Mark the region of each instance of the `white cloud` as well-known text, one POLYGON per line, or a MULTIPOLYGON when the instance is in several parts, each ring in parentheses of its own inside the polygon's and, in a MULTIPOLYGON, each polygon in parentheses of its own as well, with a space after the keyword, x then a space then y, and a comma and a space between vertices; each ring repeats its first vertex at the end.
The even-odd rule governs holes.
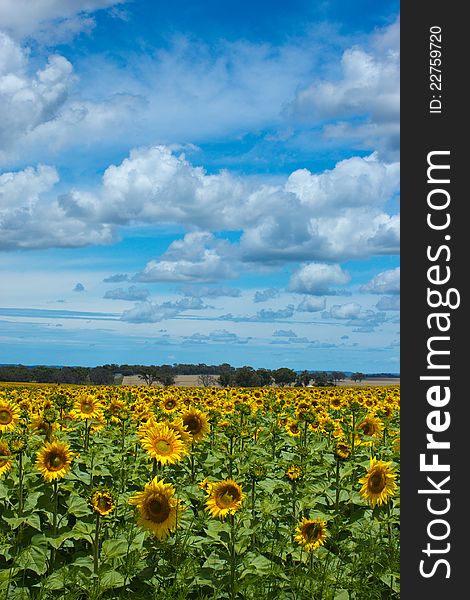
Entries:
POLYGON ((360 291, 373 294, 400 294, 400 267, 385 271, 378 274, 369 282, 361 287, 360 291))
POLYGON ((254 295, 253 299, 255 303, 264 302, 274 298, 278 297, 280 292, 277 289, 273 288, 268 288, 268 289, 260 291, 256 291, 254 295))
POLYGON ((88 29, 93 26, 94 22, 88 15, 94 11, 123 3, 128 0, 3 0, 0 4, 0 22, 3 28, 7 30, 16 37, 21 38, 27 36, 37 37, 48 42, 61 40, 70 35, 88 29))
POLYGON ((241 297, 241 289, 223 286, 206 286, 186 285, 181 287, 181 291, 184 295, 196 298, 209 297, 209 298, 228 297, 241 297))
POLYGON ((400 298, 397 294, 393 296, 384 296, 377 302, 376 307, 378 310, 385 311, 396 311, 400 310, 400 298))
POLYGON ((2 118, 0 122, 0 159, 8 156, 7 152, 18 143, 18 140, 43 124, 52 121, 58 116, 68 97, 71 85, 74 81, 73 68, 70 62, 61 55, 50 55, 47 64, 31 76, 27 73, 28 59, 28 53, 6 35, 0 31, 0 104, 2 108, 2 118))
POLYGON ((301 302, 298 305, 296 310, 302 312, 316 312, 324 310, 326 306, 326 299, 321 297, 309 297, 307 298, 303 298, 301 302))
POLYGON ((341 77, 337 81, 327 80, 315 80, 307 87, 299 91, 292 106, 292 112, 298 119, 310 121, 320 119, 335 121, 323 130, 328 137, 350 138, 361 141, 364 146, 380 148, 386 152, 398 153, 399 143, 400 75, 399 32, 399 19, 396 22, 373 35, 367 48, 353 46, 344 52, 341 62, 341 77), (354 118, 353 122, 341 120, 354 118))
POLYGON ((290 330, 275 330, 272 335, 275 337, 280 337, 295 338, 298 336, 297 335, 294 331, 290 330))
POLYGON ((149 296, 149 291, 145 289, 134 286, 130 286, 128 289, 120 288, 115 289, 106 291, 104 295, 104 299, 111 299, 133 301, 142 301, 146 300, 149 296))
POLYGON ((40 164, 36 169, 30 167, 18 172, 7 172, 0 175, 0 250, 57 247, 78 247, 93 244, 109 243, 114 240, 112 229, 107 225, 89 223, 80 219, 65 216, 57 201, 48 199, 51 191, 59 180, 57 172, 54 168, 40 164))
POLYGON ((205 232, 190 232, 182 239, 173 241, 167 250, 162 256, 160 260, 152 260, 148 262, 143 271, 134 276, 134 281, 152 282, 156 281, 199 282, 206 282, 221 279, 234 277, 236 274, 232 266, 231 255, 233 251, 228 242, 216 239, 212 234, 205 232))
POLYGON ((344 304, 340 305, 333 305, 327 312, 322 314, 326 317, 329 317, 334 319, 345 320, 355 320, 363 317, 362 308, 360 304, 353 302, 344 304))
POLYGON ((317 263, 311 263, 303 266, 291 276, 288 289, 294 292, 315 295, 336 295, 338 291, 330 287, 347 284, 351 278, 349 274, 343 271, 339 265, 332 265, 317 263))

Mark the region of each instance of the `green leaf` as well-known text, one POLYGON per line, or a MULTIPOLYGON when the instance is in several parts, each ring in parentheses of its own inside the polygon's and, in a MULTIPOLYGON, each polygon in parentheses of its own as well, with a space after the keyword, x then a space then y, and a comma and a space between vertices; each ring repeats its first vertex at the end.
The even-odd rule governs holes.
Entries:
POLYGON ((90 515, 91 511, 90 507, 85 499, 76 494, 71 494, 67 500, 68 512, 73 515, 77 517, 81 517, 85 516, 90 515))
POLYGON ((245 568, 240 577, 242 578, 249 574, 253 574, 259 576, 266 575, 271 572, 272 565, 270 560, 263 555, 247 554, 244 561, 245 565, 245 568))
POLYGON ((35 538, 40 537, 35 535, 32 539, 33 544, 25 548, 19 555, 16 561, 16 566, 20 569, 29 569, 39 575, 43 575, 47 569, 47 565, 48 551, 47 546, 43 542, 39 543, 34 543, 35 538))
POLYGON ((103 589, 117 588, 123 586, 125 581, 123 576, 118 572, 114 570, 110 570, 100 575, 100 587, 103 589))
POLYGON ((119 558, 125 556, 128 552, 128 541, 124 538, 110 539, 104 541, 102 545, 102 560, 113 559, 119 558))
POLYGON ((348 591, 343 589, 337 591, 334 597, 334 600, 349 600, 350 596, 348 591))

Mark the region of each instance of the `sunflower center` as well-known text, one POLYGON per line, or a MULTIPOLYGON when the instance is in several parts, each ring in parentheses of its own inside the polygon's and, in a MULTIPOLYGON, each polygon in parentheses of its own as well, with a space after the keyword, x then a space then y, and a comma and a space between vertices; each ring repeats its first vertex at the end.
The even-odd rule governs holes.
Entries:
POLYGON ((190 432, 192 434, 196 434, 201 430, 202 426, 201 422, 200 421, 197 417, 192 417, 187 419, 184 423, 187 428, 190 432))
POLYGON ((364 423, 361 427, 363 431, 364 435, 370 436, 374 434, 375 432, 375 428, 373 424, 374 423, 364 423))
POLYGON ((150 520, 156 523, 162 523, 169 517, 170 513, 170 505, 167 498, 159 495, 150 499, 146 505, 146 510, 149 520, 150 520))
POLYGON ((174 400, 167 400, 165 403, 165 408, 169 410, 173 409, 175 407, 176 403, 174 400))
POLYGON ((305 537, 310 541, 315 541, 320 537, 322 529, 319 523, 310 523, 305 529, 305 537))
POLYGON ((217 496, 217 504, 221 507, 229 507, 236 503, 240 499, 238 491, 235 487, 231 486, 221 491, 223 492, 217 496))
POLYGON ((373 493, 377 494, 382 492, 386 485, 386 481, 385 474, 381 471, 375 471, 370 475, 368 485, 369 490, 373 493))
POLYGON ((171 453, 171 447, 170 443, 166 440, 160 439, 155 445, 155 449, 158 454, 166 455, 171 453))
POLYGON ((48 465, 50 470, 55 471, 59 470, 65 465, 65 461, 63 456, 59 454, 53 453, 49 456, 48 465))
POLYGON ((0 412, 0 424, 5 425, 6 425, 10 424, 13 419, 13 416, 11 412, 7 409, 1 409, 0 412))
POLYGON ((96 503, 98 508, 102 510, 109 510, 112 506, 112 504, 110 500, 107 496, 102 496, 98 498, 97 503, 96 503))
POLYGON ((93 412, 93 405, 91 402, 87 401, 81 404, 81 409, 82 413, 89 414, 93 412))

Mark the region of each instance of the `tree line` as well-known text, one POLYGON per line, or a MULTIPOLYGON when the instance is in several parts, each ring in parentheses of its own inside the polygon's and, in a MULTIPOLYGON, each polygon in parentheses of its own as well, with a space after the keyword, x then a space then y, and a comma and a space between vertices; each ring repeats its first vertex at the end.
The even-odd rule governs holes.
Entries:
MULTIPOLYGON (((216 365, 201 364, 148 365, 126 365, 109 364, 93 367, 67 366, 46 366, 4 365, 0 366, 0 382, 31 382, 55 384, 98 385, 111 385, 120 384, 124 376, 140 376, 146 385, 159 384, 165 386, 175 385, 177 375, 198 375, 198 385, 204 386, 241 387, 293 386, 302 387, 311 385, 320 386, 331 386, 346 378, 345 372, 336 371, 327 372, 303 370, 299 372, 285 367, 274 369, 260 368, 256 369, 250 366, 234 367, 227 363, 216 365)), ((357 372, 349 376, 356 381, 362 381, 365 377, 364 373, 357 372)))

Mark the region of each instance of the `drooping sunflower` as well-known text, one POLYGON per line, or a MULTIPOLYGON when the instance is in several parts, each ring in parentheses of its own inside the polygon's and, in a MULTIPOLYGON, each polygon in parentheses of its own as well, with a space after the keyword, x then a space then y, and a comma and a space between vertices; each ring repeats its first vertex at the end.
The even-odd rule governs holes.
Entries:
POLYGON ((293 437, 299 437, 301 432, 298 421, 293 419, 289 419, 285 426, 285 428, 288 434, 293 437))
POLYGON ((43 476, 46 481, 50 482, 63 477, 70 469, 73 456, 67 443, 56 441, 51 442, 46 442, 37 455, 36 466, 43 476))
POLYGON ((191 407, 181 415, 184 427, 191 436, 192 442, 199 442, 210 432, 210 425, 206 413, 203 412, 193 407, 191 407))
POLYGON ((5 400, 0 399, 0 433, 14 430, 19 422, 21 414, 19 406, 15 403, 5 399, 5 400))
POLYGON ((358 426, 358 429, 365 435, 371 437, 378 437, 382 434, 384 426, 381 420, 373 414, 368 414, 358 426))
POLYGON ((115 505, 112 494, 109 490, 105 489, 100 490, 95 490, 92 494, 90 498, 90 504, 93 511, 101 516, 106 516, 115 510, 116 505, 115 505))
POLYGON ((349 457, 351 453, 351 448, 349 444, 344 440, 338 440, 335 447, 334 453, 337 458, 341 460, 347 460, 349 457))
POLYGON ((206 510, 211 513, 211 517, 223 519, 229 514, 233 514, 241 508, 243 500, 245 496, 240 485, 231 479, 227 479, 220 482, 214 483, 211 485, 209 496, 206 501, 206 510))
POLYGON ((370 466, 366 475, 358 480, 362 485, 360 493, 363 498, 370 503, 373 508, 377 505, 387 504, 389 498, 393 496, 398 488, 395 482, 396 474, 391 466, 392 461, 388 462, 378 460, 374 457, 370 459, 370 466))
POLYGON ((312 551, 323 545, 326 541, 327 533, 326 521, 319 519, 308 519, 304 517, 297 526, 294 538, 303 548, 307 552, 312 551))
POLYGON ((175 497, 176 489, 170 484, 164 483, 164 480, 159 480, 156 476, 152 481, 146 484, 143 491, 136 494, 129 499, 129 504, 136 506, 139 512, 139 518, 138 523, 142 526, 148 529, 160 540, 166 539, 170 534, 170 532, 175 531, 178 525, 178 516, 184 509, 180 500, 175 497))
POLYGON ((99 420, 103 419, 103 406, 102 402, 91 394, 87 394, 77 399, 74 404, 71 414, 74 419, 81 420, 99 420))
POLYGON ((176 432, 163 423, 158 423, 153 427, 147 429, 146 433, 141 439, 142 446, 152 458, 156 459, 161 465, 172 464, 180 461, 188 451, 187 447, 176 432))
POLYGON ((7 444, 4 440, 0 440, 0 476, 8 472, 12 467, 13 461, 9 458, 12 454, 7 444))

